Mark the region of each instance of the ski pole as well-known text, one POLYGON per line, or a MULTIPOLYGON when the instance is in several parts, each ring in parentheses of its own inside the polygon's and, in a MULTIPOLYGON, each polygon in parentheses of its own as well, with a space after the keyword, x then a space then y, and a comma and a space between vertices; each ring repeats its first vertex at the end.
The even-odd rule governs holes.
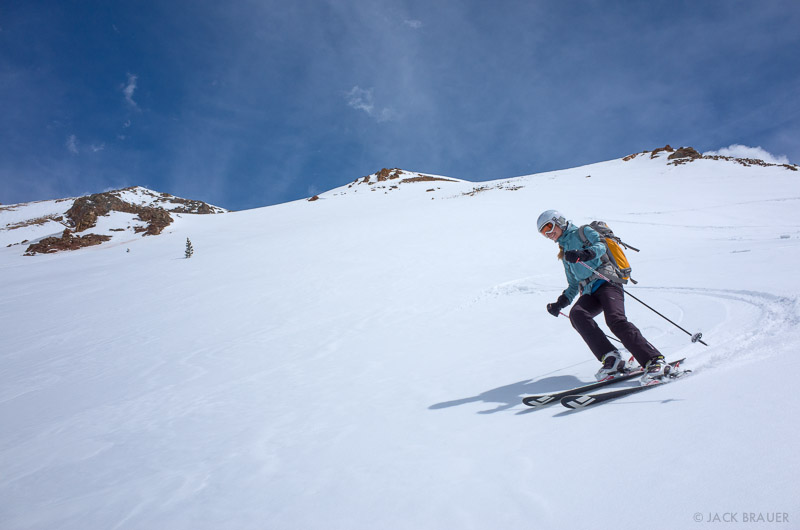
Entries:
MULTIPOLYGON (((698 342, 706 346, 709 345, 702 340, 702 334, 700 332, 693 334, 671 320, 623 288, 623 291, 634 299, 661 317, 666 320, 691 337, 691 342, 698 342)), ((603 275, 595 269, 578 259, 577 263, 579 263, 586 268, 593 272, 600 278, 610 283, 613 283, 610 279, 603 275)))
MULTIPOLYGON (((621 341, 615 337, 609 335, 604 333, 604 334, 608 339, 613 340, 622 344, 622 341, 621 341)), ((559 314, 569 319, 569 315, 565 314, 563 311, 559 311, 559 314)))
POLYGON ((634 299, 669 322, 679 329, 683 331, 691 337, 691 342, 699 342, 707 347, 709 345, 702 340, 701 341, 702 335, 700 332, 693 334, 688 331, 677 324, 650 306, 635 296, 628 291, 624 292, 634 299))

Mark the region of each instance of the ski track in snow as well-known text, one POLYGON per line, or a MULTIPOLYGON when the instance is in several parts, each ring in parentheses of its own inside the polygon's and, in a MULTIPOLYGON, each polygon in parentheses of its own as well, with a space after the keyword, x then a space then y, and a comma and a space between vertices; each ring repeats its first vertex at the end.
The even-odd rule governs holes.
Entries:
POLYGON ((629 212, 625 215, 633 216, 650 215, 658 215, 682 213, 695 212, 705 212, 712 211, 716 209, 728 209, 732 207, 748 206, 752 205, 800 201, 800 197, 786 197, 782 198, 776 198, 760 200, 744 201, 739 201, 730 203, 713 205, 705 205, 692 208, 683 208, 667 210, 640 212, 629 212))
POLYGON ((456 310, 464 310, 476 305, 492 299, 509 296, 523 295, 537 295, 543 293, 561 291, 558 287, 539 282, 535 278, 545 278, 544 274, 539 276, 533 276, 501 283, 485 290, 458 306, 456 310))
POLYGON ((756 316, 746 320, 748 326, 736 325, 737 321, 724 320, 717 323, 714 327, 704 338, 709 344, 708 351, 692 357, 687 357, 687 366, 691 366, 695 371, 718 370, 725 367, 732 368, 737 365, 757 361, 784 352, 791 341, 786 339, 799 337, 797 325, 800 321, 798 297, 782 297, 770 293, 742 290, 730 290, 691 288, 667 289, 673 292, 693 293, 725 301, 730 301, 756 309, 756 316))

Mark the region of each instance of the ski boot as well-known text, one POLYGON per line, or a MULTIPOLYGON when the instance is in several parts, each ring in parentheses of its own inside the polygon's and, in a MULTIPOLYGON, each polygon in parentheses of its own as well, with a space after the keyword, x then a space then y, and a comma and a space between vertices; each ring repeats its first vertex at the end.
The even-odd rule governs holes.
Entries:
POLYGON ((645 386, 661 380, 666 377, 669 376, 672 368, 669 364, 667 364, 663 356, 660 355, 647 362, 644 368, 644 374, 640 380, 641 385, 645 386))
POLYGON ((624 374, 628 372, 628 364, 622 357, 621 353, 617 350, 612 350, 603 356, 601 360, 604 364, 595 375, 596 379, 600 381, 608 380, 624 374))

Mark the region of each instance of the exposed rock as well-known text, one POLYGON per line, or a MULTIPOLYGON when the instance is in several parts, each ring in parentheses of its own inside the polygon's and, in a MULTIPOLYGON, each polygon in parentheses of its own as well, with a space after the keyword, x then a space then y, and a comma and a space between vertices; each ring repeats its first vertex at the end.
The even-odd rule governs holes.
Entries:
POLYGON ((648 152, 649 151, 644 151, 641 153, 634 153, 623 158, 622 160, 627 162, 635 158, 641 154, 644 154, 648 152))
POLYGON ((646 150, 639 153, 635 153, 627 156, 622 159, 624 161, 629 161, 635 158, 640 155, 650 153, 650 158, 655 159, 659 153, 664 152, 669 152, 671 153, 675 150, 668 144, 661 148, 657 148, 651 152, 646 150))
POLYGON ((448 182, 457 183, 459 180, 406 171, 398 168, 384 168, 373 174, 358 178, 346 187, 351 188, 355 187, 360 188, 364 185, 369 186, 369 191, 373 192, 378 191, 383 191, 386 193, 399 189, 401 185, 406 184, 429 182, 448 182))
POLYGON ((192 213, 201 214, 224 213, 224 209, 208 204, 202 201, 194 201, 190 199, 183 199, 167 193, 157 193, 147 189, 135 186, 107 192, 112 195, 119 197, 125 192, 132 192, 140 196, 145 198, 149 197, 153 199, 148 206, 154 208, 161 208, 172 213, 192 213))
POLYGON ((400 177, 402 173, 402 169, 396 168, 390 169, 384 168, 377 173, 377 181, 380 182, 396 179, 400 177))
POLYGON ((777 164, 765 162, 763 159, 739 158, 717 155, 706 155, 701 157, 704 159, 717 160, 723 160, 735 162, 746 167, 754 166, 771 167, 783 167, 794 172, 798 170, 798 166, 790 164, 777 164))
POLYGON ((428 182, 440 181, 447 182, 458 182, 451 179, 421 175, 422 176, 404 179, 400 181, 401 184, 405 183, 428 182))
POLYGON ((478 194, 483 192, 497 189, 498 190, 515 191, 525 188, 521 185, 512 185, 508 182, 502 182, 492 185, 485 185, 473 187, 471 191, 462 193, 461 196, 474 196, 478 194))
POLYGON ((651 152, 651 159, 655 158, 660 152, 672 152, 675 150, 668 144, 664 147, 655 149, 655 150, 651 152))
POLYGON ((30 256, 40 253, 51 253, 64 250, 74 250, 89 246, 97 245, 112 238, 108 236, 94 234, 90 234, 83 236, 75 236, 69 229, 65 229, 61 237, 52 237, 46 238, 37 243, 30 245, 25 252, 25 256, 30 256))
POLYGON ((669 160, 685 158, 695 159, 698 158, 702 158, 702 155, 695 150, 694 148, 690 147, 682 147, 667 157, 669 160))
POLYGON ((0 207, 0 211, 20 211, 22 215, 17 214, 15 220, 0 229, 7 231, 26 227, 33 228, 33 234, 37 227, 44 227, 36 237, 49 236, 29 247, 26 255, 76 249, 110 240, 110 233, 130 231, 147 235, 158 235, 173 222, 172 214, 208 214, 223 213, 227 210, 199 201, 183 199, 137 186, 95 194, 78 198, 60 199, 53 201, 40 201, 0 207), (76 235, 97 226, 99 217, 107 216, 112 212, 121 212, 142 221, 142 225, 131 223, 128 216, 113 218, 110 227, 108 222, 104 223, 103 235, 92 234, 76 235), (58 222, 69 229, 59 236, 52 236, 50 221, 58 222), (24 213, 27 207, 37 203, 44 203, 41 207, 33 209, 38 215, 25 218, 24 213), (52 203, 65 203, 61 208, 52 203), (43 210, 51 213, 42 214, 43 210))
POLYGON ((172 223, 173 219, 168 212, 160 208, 139 207, 138 216, 141 220, 148 223, 148 226, 144 230, 140 229, 136 231, 144 231, 146 235, 158 235, 167 226, 172 223))
POLYGON ((167 211, 157 208, 134 205, 124 201, 112 193, 106 193, 96 194, 76 199, 72 206, 66 213, 76 232, 81 232, 96 225, 97 217, 108 215, 111 211, 115 211, 139 215, 139 219, 148 223, 148 227, 141 230, 150 235, 157 235, 172 222, 172 218, 167 211))
POLYGON ((31 226, 39 225, 43 225, 50 221, 63 222, 63 216, 54 214, 23 221, 9 225, 4 229, 8 230, 12 230, 26 227, 31 226))
POLYGON ((676 166, 692 162, 696 160, 722 160, 734 162, 747 167, 756 165, 764 167, 783 167, 792 171, 798 171, 798 166, 791 164, 779 164, 769 163, 759 159, 739 158, 716 155, 703 155, 691 147, 682 147, 675 151, 671 146, 667 145, 665 147, 656 149, 652 152, 646 151, 629 155, 621 159, 627 162, 642 154, 650 153, 650 158, 655 159, 660 152, 670 152, 668 164, 676 166))
POLYGON ((108 215, 112 210, 137 215, 140 220, 149 224, 146 228, 138 228, 136 232, 143 232, 147 235, 157 235, 173 221, 170 213, 214 214, 224 211, 201 201, 196 201, 178 198, 165 193, 154 194, 148 190, 142 191, 153 198, 152 203, 159 206, 144 206, 130 203, 120 198, 121 192, 135 192, 143 189, 134 187, 77 198, 66 214, 76 232, 81 232, 96 225, 98 217, 108 215))

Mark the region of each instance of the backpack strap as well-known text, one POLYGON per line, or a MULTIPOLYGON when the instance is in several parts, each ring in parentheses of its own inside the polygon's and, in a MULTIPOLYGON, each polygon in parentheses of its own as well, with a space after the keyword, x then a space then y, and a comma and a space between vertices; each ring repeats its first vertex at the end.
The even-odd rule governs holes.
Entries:
MULTIPOLYGON (((585 234, 585 228, 591 225, 581 225, 578 230, 578 234, 584 247, 592 246, 590 242, 585 234)), ((603 264, 608 263, 608 258, 607 253, 603 253, 600 257, 603 264)), ((600 241, 605 245, 605 238, 602 234, 598 233, 600 237, 600 241)), ((606 249, 608 248, 606 244, 606 249)))
POLYGON ((583 224, 585 225, 581 225, 578 229, 578 234, 581 241, 584 246, 586 246, 590 244, 586 235, 585 234, 585 229, 588 225, 583 224))
POLYGON ((615 236, 615 241, 622 246, 627 250, 632 250, 638 252, 640 252, 640 250, 628 244, 627 244, 620 239, 616 237, 615 236))

